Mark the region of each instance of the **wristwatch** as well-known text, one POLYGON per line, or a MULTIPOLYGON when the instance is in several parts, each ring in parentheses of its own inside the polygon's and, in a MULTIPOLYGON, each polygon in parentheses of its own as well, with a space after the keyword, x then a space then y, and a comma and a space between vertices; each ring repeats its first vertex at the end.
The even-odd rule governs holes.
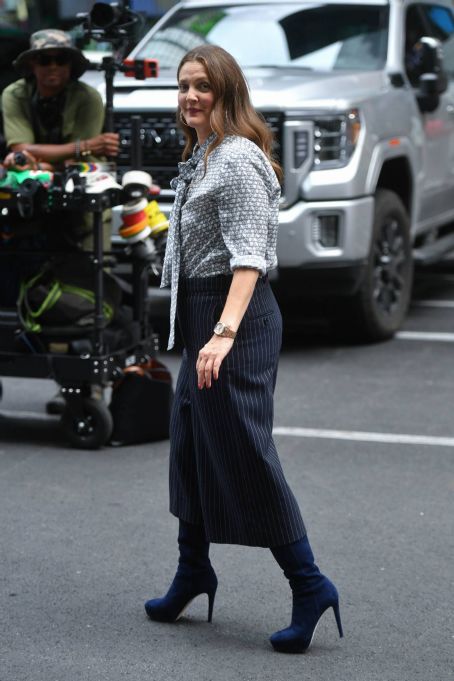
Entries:
POLYGON ((221 337, 225 337, 233 339, 236 337, 236 332, 232 330, 230 326, 225 324, 219 320, 215 326, 213 330, 214 334, 221 337))

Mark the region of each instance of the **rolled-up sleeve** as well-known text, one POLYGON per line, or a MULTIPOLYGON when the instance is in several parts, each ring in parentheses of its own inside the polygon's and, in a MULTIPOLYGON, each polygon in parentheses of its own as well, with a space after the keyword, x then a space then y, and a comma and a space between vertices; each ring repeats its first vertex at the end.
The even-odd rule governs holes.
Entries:
POLYGON ((270 196, 267 184, 267 174, 263 159, 257 154, 248 154, 244 151, 226 159, 220 179, 219 193, 217 197, 218 211, 222 235, 226 247, 230 254, 230 267, 232 271, 241 267, 257 269, 261 275, 267 274, 266 255, 270 214, 270 196))

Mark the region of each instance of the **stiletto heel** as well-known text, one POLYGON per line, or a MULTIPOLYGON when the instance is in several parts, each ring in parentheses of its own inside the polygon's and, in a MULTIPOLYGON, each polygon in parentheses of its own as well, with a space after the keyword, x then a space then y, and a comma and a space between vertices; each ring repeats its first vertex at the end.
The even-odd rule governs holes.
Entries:
POLYGON ((216 588, 215 590, 209 593, 208 594, 208 622, 211 623, 212 621, 212 616, 213 612, 214 602, 216 592, 216 588))
POLYGON ((338 629, 340 639, 341 638, 343 638, 343 630, 340 615, 339 607, 339 603, 337 602, 334 606, 333 604, 333 609, 338 629))

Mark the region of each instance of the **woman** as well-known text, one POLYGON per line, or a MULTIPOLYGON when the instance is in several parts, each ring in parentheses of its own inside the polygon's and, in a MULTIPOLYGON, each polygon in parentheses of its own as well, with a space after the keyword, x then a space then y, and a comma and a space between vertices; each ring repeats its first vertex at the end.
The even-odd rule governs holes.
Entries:
POLYGON ((179 567, 167 595, 144 604, 148 616, 155 621, 176 621, 193 597, 206 593, 209 599, 208 621, 211 621, 217 579, 208 556, 210 542, 269 547, 290 582, 293 595, 292 624, 269 639, 277 652, 304 652, 310 644, 316 624, 326 608, 333 607, 341 636, 337 588, 316 568, 298 505, 285 480, 272 437, 273 397, 282 332, 282 319, 265 273, 276 265, 276 241, 281 169, 270 157, 272 134, 252 107, 245 78, 235 60, 221 48, 206 44, 186 54, 178 69, 178 116, 187 141, 177 179, 171 182, 176 191, 161 285, 171 285, 171 329, 168 348, 173 347, 175 316, 177 312, 184 348, 171 421, 170 484, 170 511, 179 518, 179 567))

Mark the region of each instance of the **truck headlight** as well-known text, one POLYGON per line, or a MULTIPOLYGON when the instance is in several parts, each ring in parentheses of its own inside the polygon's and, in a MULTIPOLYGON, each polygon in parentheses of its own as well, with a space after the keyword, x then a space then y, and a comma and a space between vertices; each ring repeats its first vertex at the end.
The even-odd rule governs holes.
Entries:
POLYGON ((343 167, 348 164, 355 149, 361 132, 361 121, 358 109, 353 109, 342 114, 335 115, 317 116, 314 120, 314 170, 323 170, 343 167))

